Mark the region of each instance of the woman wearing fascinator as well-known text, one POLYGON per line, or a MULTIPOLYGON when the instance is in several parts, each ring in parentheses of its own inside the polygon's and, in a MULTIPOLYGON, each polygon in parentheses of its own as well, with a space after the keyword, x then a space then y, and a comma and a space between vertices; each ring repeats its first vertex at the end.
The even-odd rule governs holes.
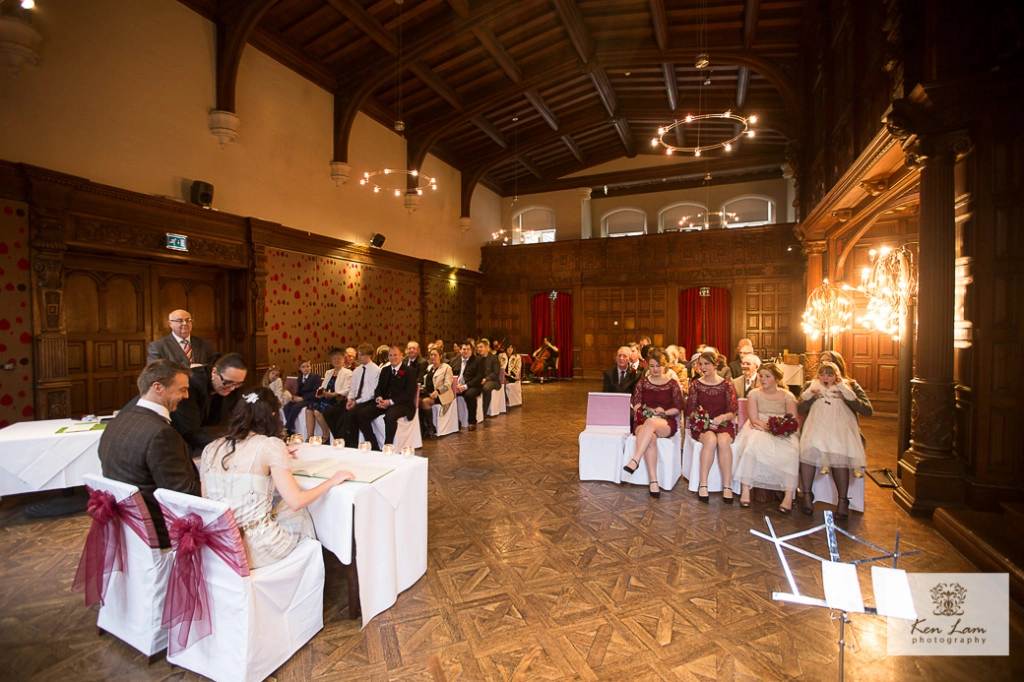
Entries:
POLYGON ((353 478, 353 473, 343 470, 308 491, 300 489, 291 472, 292 456, 279 436, 283 431, 278 400, 269 388, 261 387, 243 395, 232 411, 229 419, 227 435, 212 442, 203 451, 200 470, 203 496, 224 503, 231 508, 243 540, 250 568, 256 568, 273 563, 287 556, 303 537, 314 537, 312 523, 305 507, 321 497, 331 488, 353 478), (275 508, 272 502, 276 488, 282 500, 275 508))

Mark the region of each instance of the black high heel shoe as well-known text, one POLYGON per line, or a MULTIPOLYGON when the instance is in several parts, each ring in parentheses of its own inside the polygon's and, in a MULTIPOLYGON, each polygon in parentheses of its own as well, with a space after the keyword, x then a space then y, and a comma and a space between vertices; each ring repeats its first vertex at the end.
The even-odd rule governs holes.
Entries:
POLYGON ((627 473, 632 474, 636 471, 639 465, 638 461, 632 458, 627 465, 624 465, 623 468, 627 473), (629 464, 633 463, 636 462, 636 466, 630 468, 629 464))
POLYGON ((723 490, 722 498, 724 503, 729 505, 733 504, 734 498, 734 494, 730 487, 723 490), (730 497, 725 497, 725 491, 728 491, 730 493, 730 497))
POLYGON ((838 500, 834 517, 839 520, 846 520, 849 516, 850 497, 840 497, 838 500), (843 511, 840 511, 841 507, 843 511))
POLYGON ((814 511, 813 504, 814 506, 814 497, 813 493, 804 493, 803 498, 804 500, 801 509, 802 513, 806 515, 813 515, 814 511))
POLYGON ((657 481, 651 481, 650 486, 658 487, 658 490, 649 490, 649 493, 652 498, 660 498, 661 491, 657 481))
POLYGON ((708 486, 706 485, 700 485, 698 489, 698 500, 705 504, 709 504, 709 494, 701 495, 700 492, 701 489, 707 490, 708 486))

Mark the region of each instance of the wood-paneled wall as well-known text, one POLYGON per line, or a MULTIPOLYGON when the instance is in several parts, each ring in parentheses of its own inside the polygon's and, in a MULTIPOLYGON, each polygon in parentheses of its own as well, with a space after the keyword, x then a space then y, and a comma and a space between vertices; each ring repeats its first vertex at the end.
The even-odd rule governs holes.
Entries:
MULTIPOLYGON (((626 239, 592 239, 507 247, 483 247, 484 271, 481 327, 503 326, 522 344, 531 337, 530 300, 534 294, 555 289, 574 295, 574 364, 576 376, 594 376, 611 364, 617 346, 646 334, 657 344, 677 343, 679 326, 679 293, 686 288, 705 285, 724 287, 732 292, 731 345, 744 336, 756 339, 755 346, 761 353, 774 354, 787 348, 792 352, 802 352, 804 335, 798 326, 804 303, 804 260, 791 223, 760 228, 660 234, 626 239)), ((733 348, 719 350, 732 354, 733 348)))

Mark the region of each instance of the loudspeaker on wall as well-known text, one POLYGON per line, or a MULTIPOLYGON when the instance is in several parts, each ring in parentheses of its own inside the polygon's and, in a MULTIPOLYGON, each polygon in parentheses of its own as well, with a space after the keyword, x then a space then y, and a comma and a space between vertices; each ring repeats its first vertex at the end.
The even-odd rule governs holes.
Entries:
POLYGON ((379 233, 374 233, 371 237, 369 242, 371 246, 379 248, 385 243, 386 237, 379 233))
POLYGON ((212 184, 198 180, 194 180, 191 185, 191 202, 196 205, 204 207, 208 207, 212 206, 214 187, 212 184))

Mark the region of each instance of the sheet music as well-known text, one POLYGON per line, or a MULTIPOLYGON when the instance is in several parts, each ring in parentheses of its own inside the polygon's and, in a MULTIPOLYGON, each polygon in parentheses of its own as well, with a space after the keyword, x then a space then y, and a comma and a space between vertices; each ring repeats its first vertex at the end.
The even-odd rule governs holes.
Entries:
POLYGON ((829 608, 850 612, 865 613, 865 608, 855 565, 826 561, 821 563, 825 600, 829 608))
POLYGON ((917 615, 906 571, 898 569, 876 566, 871 566, 871 572, 874 596, 878 615, 916 621, 917 615))

